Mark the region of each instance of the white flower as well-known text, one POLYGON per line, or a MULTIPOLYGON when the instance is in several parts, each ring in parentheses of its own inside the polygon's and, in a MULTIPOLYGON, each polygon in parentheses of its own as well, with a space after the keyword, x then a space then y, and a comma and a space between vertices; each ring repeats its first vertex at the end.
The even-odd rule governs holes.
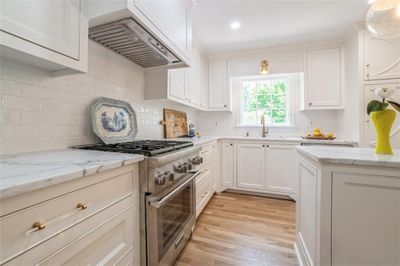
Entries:
POLYGON ((391 88, 375 88, 374 91, 376 96, 381 97, 379 98, 387 99, 391 97, 395 92, 395 89, 391 88))

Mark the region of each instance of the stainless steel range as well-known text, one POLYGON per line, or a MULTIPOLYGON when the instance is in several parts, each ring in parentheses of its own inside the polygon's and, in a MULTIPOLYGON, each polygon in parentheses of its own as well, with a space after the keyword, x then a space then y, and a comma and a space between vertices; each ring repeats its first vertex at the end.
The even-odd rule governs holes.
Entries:
POLYGON ((129 103, 107 98, 100 98, 92 107, 92 124, 94 133, 105 143, 75 146, 74 148, 139 154, 143 154, 146 158, 139 164, 140 192, 141 238, 141 265, 172 265, 190 237, 195 223, 195 206, 196 184, 195 179, 199 172, 196 168, 202 163, 199 153, 200 148, 194 147, 192 142, 184 141, 149 140, 134 140, 137 132, 136 115, 129 103))
POLYGON ((179 255, 191 235, 195 222, 195 183, 195 179, 199 172, 196 168, 202 163, 202 158, 198 156, 200 148, 194 147, 191 142, 151 140, 133 141, 128 143, 108 144, 98 144, 75 146, 75 148, 141 154, 145 155, 146 159, 140 163, 140 173, 141 217, 142 247, 146 246, 146 253, 142 253, 142 265, 146 260, 148 265, 171 265, 179 255))

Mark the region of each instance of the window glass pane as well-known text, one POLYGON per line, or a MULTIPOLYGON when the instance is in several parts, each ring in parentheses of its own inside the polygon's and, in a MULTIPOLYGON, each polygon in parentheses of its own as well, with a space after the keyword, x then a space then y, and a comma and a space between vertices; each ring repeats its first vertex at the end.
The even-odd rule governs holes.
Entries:
POLYGON ((289 107, 287 86, 286 79, 279 77, 281 78, 267 78, 264 80, 242 80, 242 91, 241 93, 242 97, 241 101, 242 105, 241 108, 242 112, 241 117, 241 125, 256 125, 260 124, 261 116, 264 115, 266 119, 266 123, 272 125, 285 125, 289 124, 289 107))

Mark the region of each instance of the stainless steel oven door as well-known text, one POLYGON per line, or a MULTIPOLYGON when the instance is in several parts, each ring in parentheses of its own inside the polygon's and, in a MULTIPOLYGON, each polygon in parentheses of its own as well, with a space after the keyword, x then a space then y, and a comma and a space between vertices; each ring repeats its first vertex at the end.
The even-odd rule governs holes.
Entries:
POLYGON ((192 172, 187 175, 179 185, 166 195, 156 196, 151 195, 147 197, 147 254, 147 260, 149 265, 171 265, 180 253, 191 234, 192 229, 195 223, 195 179, 199 172, 192 172))

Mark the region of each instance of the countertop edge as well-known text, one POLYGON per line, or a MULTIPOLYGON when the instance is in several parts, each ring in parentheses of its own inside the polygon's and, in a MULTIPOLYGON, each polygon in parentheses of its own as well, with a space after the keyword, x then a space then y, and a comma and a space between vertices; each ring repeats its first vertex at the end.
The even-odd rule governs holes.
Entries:
POLYGON ((125 166, 133 164, 144 160, 144 155, 136 155, 135 158, 120 160, 113 161, 109 163, 99 165, 85 168, 77 170, 71 170, 71 172, 66 173, 49 177, 45 179, 37 180, 33 180, 29 182, 18 184, 4 188, 0 190, 0 200, 2 199, 11 197, 41 189, 80 178, 103 172, 125 166))

